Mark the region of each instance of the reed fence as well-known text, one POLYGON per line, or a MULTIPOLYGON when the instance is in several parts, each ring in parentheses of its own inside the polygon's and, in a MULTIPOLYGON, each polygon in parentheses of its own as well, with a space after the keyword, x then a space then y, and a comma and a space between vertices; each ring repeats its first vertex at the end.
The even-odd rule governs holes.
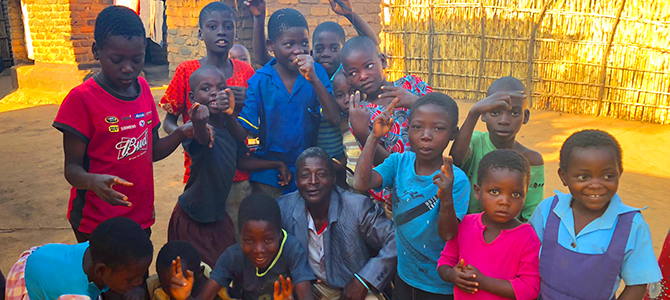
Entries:
POLYGON ((389 57, 388 76, 392 79, 409 74, 414 74, 426 79, 433 88, 459 99, 478 100, 484 98, 487 87, 496 79, 503 76, 514 76, 525 82, 534 108, 666 124, 670 124, 670 0, 486 0, 478 1, 458 0, 383 0, 382 5, 382 49, 389 57))

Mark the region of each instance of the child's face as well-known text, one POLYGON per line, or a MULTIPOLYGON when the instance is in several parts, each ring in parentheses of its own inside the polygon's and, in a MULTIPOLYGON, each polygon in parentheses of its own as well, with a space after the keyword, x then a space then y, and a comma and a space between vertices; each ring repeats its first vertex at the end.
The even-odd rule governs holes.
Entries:
POLYGON ((617 191, 622 170, 618 165, 616 156, 613 150, 603 147, 599 148, 593 147, 588 148, 574 148, 570 156, 570 159, 567 170, 559 169, 558 173, 564 186, 568 187, 574 200, 572 205, 573 209, 585 209, 604 212, 617 191))
POLYGON ((305 200, 311 204, 317 204, 329 198, 335 181, 335 176, 329 169, 327 163, 320 158, 315 157, 311 157, 306 159, 303 166, 296 172, 296 185, 300 194, 305 200))
POLYGON ((530 112, 527 106, 527 100, 516 97, 512 97, 511 103, 512 105, 512 110, 504 110, 489 112, 483 115, 482 119, 486 124, 488 132, 497 136, 500 141, 504 141, 513 140, 523 124, 525 124, 529 121, 530 112))
POLYGON ((249 63, 249 54, 248 50, 244 47, 238 44, 235 44, 229 52, 229 58, 238 60, 249 63))
POLYGON ((262 269, 267 268, 274 259, 278 251, 280 243, 281 236, 278 228, 267 221, 255 220, 250 220, 245 223, 240 231, 241 247, 244 254, 258 269, 262 269))
POLYGON ((220 11, 214 11, 207 14, 200 27, 198 36, 205 44, 208 53, 219 54, 223 55, 228 53, 233 45, 235 36, 235 27, 236 25, 233 16, 230 12, 220 11))
POLYGON ((274 53, 277 62, 285 68, 291 71, 298 71, 299 67, 296 61, 298 55, 303 54, 309 54, 309 36, 307 28, 301 27, 292 27, 286 30, 285 30, 273 41, 268 40, 268 47, 270 51, 274 53))
POLYGON ((528 182, 522 173, 515 170, 503 169, 490 169, 487 175, 481 182, 481 186, 476 184, 474 186, 475 197, 480 201, 483 209, 485 218, 500 224, 506 224, 514 219, 522 210, 527 192, 528 182))
POLYGON ((429 161, 442 156, 444 151, 450 142, 456 135, 456 128, 452 128, 451 118, 443 108, 432 104, 426 104, 415 109, 412 113, 409 125, 408 133, 410 146, 415 153, 418 160, 429 161))
POLYGON ((320 64, 324 67, 328 74, 333 74, 338 69, 341 62, 340 59, 340 51, 343 45, 343 41, 341 41, 335 33, 323 31, 314 38, 313 45, 313 51, 314 61, 320 64))
POLYGON ((333 89, 333 94, 336 101, 339 107, 342 112, 348 115, 350 98, 351 94, 351 86, 342 72, 338 72, 333 79, 332 83, 333 89))
POLYGON ((145 58, 146 39, 144 37, 134 36, 129 39, 123 36, 112 35, 107 37, 104 48, 99 48, 94 42, 92 49, 95 59, 100 61, 102 72, 107 79, 118 88, 123 90, 129 88, 137 79, 144 66, 145 58))
POLYGON ((384 75, 383 71, 386 67, 386 60, 384 56, 379 54, 375 51, 353 51, 349 56, 341 58, 345 74, 354 89, 362 92, 368 95, 374 94, 379 92, 384 81, 384 75))
POLYGON ((132 260, 128 265, 119 266, 114 269, 104 266, 99 269, 101 273, 102 280, 106 286, 112 290, 121 294, 124 294, 143 283, 143 277, 147 272, 152 260, 152 257, 148 257, 136 260, 132 260))
POLYGON ((209 70, 200 76, 196 82, 195 89, 191 92, 193 101, 208 107, 209 111, 212 115, 221 113, 229 108, 229 104, 226 103, 228 96, 225 91, 226 87, 226 82, 223 74, 219 71, 209 70))

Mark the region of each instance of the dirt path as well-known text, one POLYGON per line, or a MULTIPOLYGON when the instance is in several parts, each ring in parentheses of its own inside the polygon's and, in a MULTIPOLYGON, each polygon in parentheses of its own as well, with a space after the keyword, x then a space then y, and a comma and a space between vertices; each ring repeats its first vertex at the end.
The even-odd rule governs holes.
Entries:
MULTIPOLYGON (((6 273, 22 251, 36 245, 55 242, 74 243, 75 239, 66 219, 67 204, 70 187, 63 176, 62 134, 50 126, 58 110, 58 106, 43 106, 2 113, 0 115, 0 138, 5 146, 0 149, 0 206, 0 268, 6 273)), ((650 206, 643 214, 651 228, 654 246, 657 255, 670 226, 670 202, 667 198, 670 178, 670 126, 663 126, 533 110, 530 123, 524 127, 519 135, 520 142, 542 153, 546 163, 547 176, 545 195, 552 195, 554 188, 566 192, 556 173, 558 166, 558 151, 562 143, 569 134, 582 128, 598 128, 606 130, 615 135, 624 149, 624 174, 619 191, 625 203, 638 207, 650 206)), ((152 237, 156 254, 166 240, 166 229, 170 214, 183 187, 181 180, 183 172, 181 148, 164 160, 155 164, 156 214, 157 218, 152 237)), ((460 102, 462 120, 473 103, 460 102)), ((155 100, 159 99, 163 91, 154 91, 155 100)), ((486 130, 480 122, 478 129, 486 130)))

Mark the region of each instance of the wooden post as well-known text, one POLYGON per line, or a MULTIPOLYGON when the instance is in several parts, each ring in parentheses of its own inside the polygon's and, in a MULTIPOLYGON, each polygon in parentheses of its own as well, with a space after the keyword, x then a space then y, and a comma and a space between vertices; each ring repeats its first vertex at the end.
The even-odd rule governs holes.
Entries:
MULTIPOLYGON (((537 31, 541 24, 548 9, 554 2, 554 0, 549 0, 542 9, 541 13, 537 22, 533 26, 529 43, 528 56, 528 63, 526 81, 527 96, 531 107, 533 103, 532 99, 533 83, 533 63, 535 46, 536 38, 537 31)), ((544 105, 547 106, 548 102, 544 105)))
MULTIPOLYGON (((409 76, 408 58, 409 52, 409 48, 407 40, 407 34, 408 36, 407 29, 407 18, 404 18, 403 21, 404 22, 403 27, 404 28, 403 33, 404 54, 403 59, 404 57, 405 69, 405 76, 409 76)), ((409 6, 409 4, 403 8, 407 10, 409 6)))
POLYGON ((434 9, 433 4, 433 0, 429 0, 429 55, 428 70, 429 74, 428 75, 428 85, 433 87, 433 75, 434 71, 433 68, 434 46, 434 32, 435 34, 433 17, 434 15, 433 11, 434 9))
POLYGON ((475 101, 478 101, 480 98, 481 88, 483 77, 484 62, 486 49, 485 34, 485 27, 486 15, 483 2, 485 0, 480 0, 480 14, 481 36, 480 59, 479 64, 478 77, 476 93, 476 97, 475 101))
POLYGON ((607 64, 613 41, 619 23, 627 0, 622 0, 621 4, 617 13, 617 16, 610 33, 606 49, 603 54, 601 64, 601 68, 600 87, 598 97, 598 104, 596 112, 596 117, 601 115, 602 104, 604 96, 605 90, 605 83, 607 75, 607 64))

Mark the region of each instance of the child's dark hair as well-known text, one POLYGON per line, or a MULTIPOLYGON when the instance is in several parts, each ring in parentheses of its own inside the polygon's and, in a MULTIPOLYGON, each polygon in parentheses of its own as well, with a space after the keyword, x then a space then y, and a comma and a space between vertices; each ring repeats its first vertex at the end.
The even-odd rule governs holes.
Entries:
POLYGON ((238 227, 241 232, 245 223, 252 220, 261 221, 266 221, 275 226, 278 231, 281 232, 282 228, 281 214, 280 209, 275 199, 265 194, 253 194, 243 199, 240 205, 238 215, 238 227))
POLYGON ((317 36, 323 32, 329 32, 333 33, 337 36, 340 43, 344 44, 346 37, 344 30, 341 25, 335 22, 331 21, 327 21, 318 25, 315 29, 313 35, 313 40, 316 40, 317 36))
POLYGON ((189 85, 191 89, 192 93, 193 91, 194 93, 197 88, 198 83, 197 80, 201 79, 204 73, 209 72, 214 72, 219 73, 225 79, 225 75, 221 72, 221 70, 211 65, 206 65, 197 69, 193 72, 189 78, 189 85))
POLYGON ((477 184, 481 185, 483 181, 488 175, 491 170, 499 170, 504 169, 518 172, 524 176, 524 182, 528 185, 530 178, 530 165, 527 159, 523 156, 515 151, 507 149, 501 149, 499 150, 495 150, 485 155, 480 161, 478 169, 477 184))
POLYGON ((425 95, 416 100, 410 109, 410 113, 409 117, 410 121, 415 110, 422 106, 427 105, 434 105, 444 110, 448 115, 450 119, 452 128, 457 128, 459 119, 459 110, 458 106, 454 100, 449 96, 445 94, 437 92, 433 92, 425 95))
POLYGON ((571 156, 571 155, 575 148, 608 148, 612 150, 615 155, 620 172, 623 168, 622 163, 622 150, 620 145, 614 137, 605 131, 597 130, 591 129, 593 130, 583 130, 572 134, 563 144, 560 151, 559 166, 563 171, 567 171, 571 156))
POLYGON ((284 8, 274 12, 271 16, 268 21, 268 37, 271 41, 275 41, 283 32, 293 27, 299 27, 309 29, 308 23, 303 15, 298 11, 294 9, 288 8, 284 8))
POLYGON ((94 31, 94 39, 98 48, 102 49, 105 45, 106 40, 110 36, 123 36, 130 40, 133 37, 141 37, 146 44, 146 36, 144 26, 138 15, 132 10, 124 6, 116 6, 110 6, 102 10, 98 15, 96 19, 94 31))
POLYGON ((373 52, 373 54, 377 55, 379 54, 378 47, 371 39, 365 36, 358 36, 351 38, 345 42, 341 50, 340 55, 341 58, 344 62, 344 58, 350 55, 354 52, 359 51, 373 52))
POLYGON ((159 252, 156 261, 156 271, 159 275, 162 271, 171 269, 172 261, 176 259, 179 256, 182 262, 186 264, 187 269, 195 273, 199 269, 201 262, 200 255, 196 248, 186 241, 176 240, 165 244, 159 252))
POLYGON ((298 157, 296 161, 296 173, 304 166, 305 162, 309 158, 319 158, 323 160, 330 173, 331 176, 335 174, 334 164, 331 155, 327 153, 324 149, 317 147, 310 147, 302 152, 298 157))
POLYGON ((223 2, 215 1, 208 4, 200 11, 199 18, 199 27, 203 28, 202 27, 204 22, 208 14, 214 12, 228 12, 232 15, 233 19, 233 21, 236 21, 236 14, 234 10, 229 6, 223 2))
POLYGON ((526 87, 520 80, 514 77, 510 76, 505 76, 507 77, 502 77, 494 81, 488 89, 487 92, 487 96, 491 96, 493 94, 497 92, 506 92, 521 91, 525 91, 526 87))
POLYGON ((103 263, 108 267, 114 269, 145 258, 153 258, 153 246, 146 232, 134 221, 128 218, 122 217, 115 217, 107 220, 99 224, 93 231, 90 237, 90 250, 92 261, 103 263))

